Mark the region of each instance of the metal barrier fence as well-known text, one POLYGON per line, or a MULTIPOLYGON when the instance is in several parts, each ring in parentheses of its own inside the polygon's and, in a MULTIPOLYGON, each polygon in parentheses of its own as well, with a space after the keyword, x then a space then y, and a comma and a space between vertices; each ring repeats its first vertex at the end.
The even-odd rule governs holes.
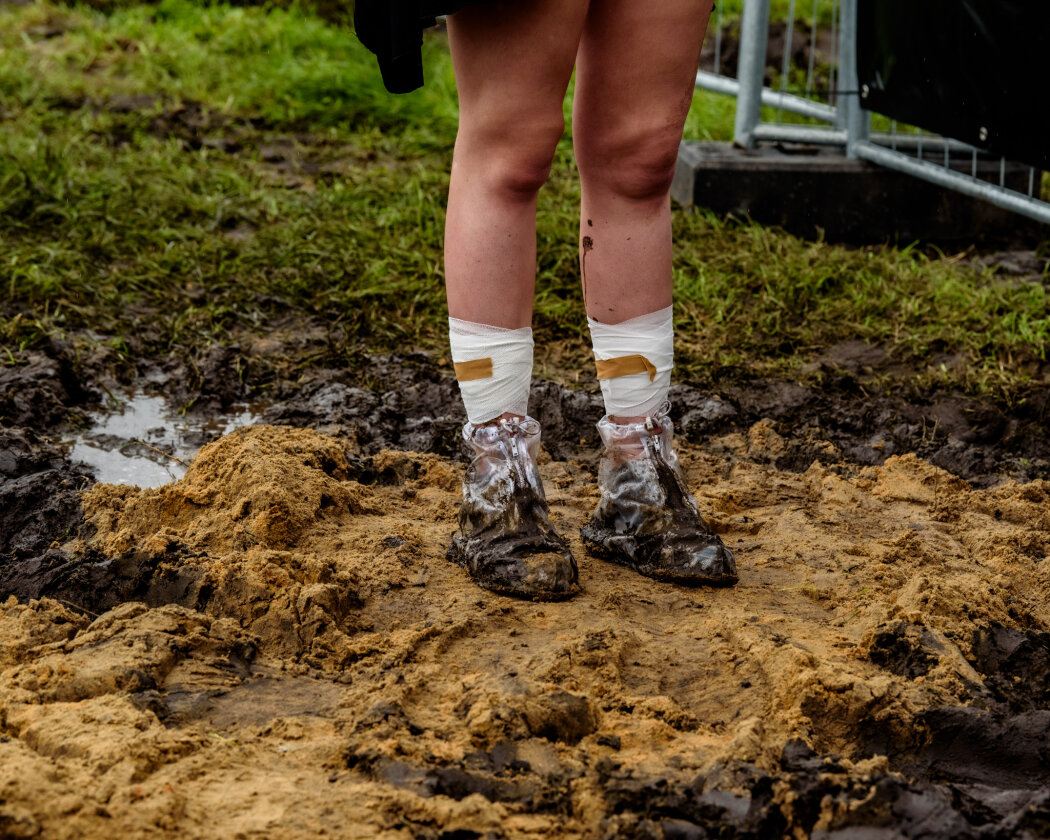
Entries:
POLYGON ((801 0, 808 17, 796 18, 796 0, 787 0, 786 19, 776 22, 783 33, 783 54, 775 86, 764 86, 770 30, 770 0, 744 0, 739 23, 737 77, 720 73, 731 33, 727 27, 726 0, 717 0, 714 16, 714 72, 700 69, 695 80, 698 88, 737 97, 734 138, 738 145, 753 149, 759 140, 840 146, 848 157, 867 160, 1050 224, 1050 203, 1040 199, 1041 172, 1027 166, 1027 191, 1007 187, 1007 169, 1016 174, 1018 165, 999 157, 997 168, 987 166, 988 156, 970 144, 932 134, 879 117, 887 126, 885 131, 872 132, 872 112, 860 107, 868 92, 857 80, 857 0, 801 0), (792 59, 798 26, 808 29, 801 68, 792 59), (776 109, 776 119, 762 120, 762 107, 776 109), (797 118, 795 122, 784 122, 784 114, 797 118))

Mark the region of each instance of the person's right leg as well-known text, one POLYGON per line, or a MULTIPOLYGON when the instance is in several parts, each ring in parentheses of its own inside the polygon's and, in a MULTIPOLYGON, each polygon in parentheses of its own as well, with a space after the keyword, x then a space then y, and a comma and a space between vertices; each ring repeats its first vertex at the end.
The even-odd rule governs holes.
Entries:
POLYGON ((548 178, 555 148, 564 131, 562 104, 573 67, 589 0, 522 0, 469 6, 448 17, 449 39, 459 96, 460 120, 452 165, 445 235, 445 270, 449 312, 452 318, 510 329, 530 326, 535 277, 535 224, 537 193, 548 178))
POLYGON ((564 129, 562 105, 590 0, 522 0, 469 6, 448 17, 449 38, 459 97, 460 119, 452 165, 445 235, 445 271, 450 323, 450 345, 469 421, 479 424, 526 414, 532 366, 531 320, 535 278, 537 192, 547 180, 554 152, 564 129))
POLYGON ((555 149, 563 131, 562 101, 569 81, 589 0, 521 0, 469 6, 449 17, 449 36, 460 101, 460 123, 453 160, 445 235, 445 268, 452 355, 469 420, 463 434, 474 455, 464 481, 464 497, 448 557, 464 564, 478 585, 501 593, 536 599, 563 599, 577 590, 577 568, 568 547, 552 526, 536 464, 540 431, 535 420, 525 418, 532 363, 531 318, 535 279, 535 221, 537 193, 547 179, 555 149))

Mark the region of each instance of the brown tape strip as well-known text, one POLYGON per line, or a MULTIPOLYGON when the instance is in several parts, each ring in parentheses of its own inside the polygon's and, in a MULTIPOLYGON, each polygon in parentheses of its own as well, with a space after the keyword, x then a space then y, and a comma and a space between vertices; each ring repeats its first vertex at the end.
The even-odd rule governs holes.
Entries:
POLYGON ((454 368, 457 380, 461 382, 471 381, 489 378, 493 377, 493 362, 491 356, 486 358, 454 363, 454 368))
POLYGON ((657 369, 647 358, 639 354, 635 354, 606 360, 596 360, 597 376, 599 380, 615 378, 640 373, 649 373, 650 382, 654 381, 657 369))

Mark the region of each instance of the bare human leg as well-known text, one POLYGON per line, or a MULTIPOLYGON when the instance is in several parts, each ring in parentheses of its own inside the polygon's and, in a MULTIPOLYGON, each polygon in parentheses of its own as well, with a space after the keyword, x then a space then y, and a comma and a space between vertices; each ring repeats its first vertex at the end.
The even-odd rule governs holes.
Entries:
POLYGON ((537 192, 547 180, 556 145, 563 132, 562 103, 574 61, 589 0, 520 0, 467 7, 449 18, 450 42, 460 98, 460 124, 453 161, 446 226, 445 267, 450 319, 450 345, 469 420, 463 434, 473 456, 464 480, 464 497, 448 557, 465 566, 477 585, 499 593, 537 600, 560 600, 578 592, 578 570, 568 546, 552 525, 536 463, 539 446, 539 423, 524 416, 532 362, 531 316, 535 282, 535 220, 537 192))
POLYGON ((574 144, 582 188, 580 254, 587 314, 601 323, 614 324, 665 308, 671 304, 671 238, 669 192, 684 121, 690 105, 701 47, 713 0, 670 0, 657 4, 641 4, 627 0, 595 0, 589 12, 579 47, 573 121, 574 144))
POLYGON ((659 579, 691 585, 729 586, 738 581, 734 557, 703 519, 682 475, 672 444, 673 427, 663 405, 670 379, 673 333, 670 311, 672 271, 669 191, 684 121, 691 99, 700 50, 712 4, 711 0, 676 0, 644 5, 627 0, 594 0, 588 16, 578 53, 573 135, 582 188, 580 248, 582 285, 597 356, 605 362, 603 388, 608 414, 598 425, 605 447, 599 470, 601 499, 580 536, 594 554, 659 579), (646 371, 634 372, 628 364, 630 360, 644 361, 646 371))
POLYGON ((453 158, 445 236, 445 272, 450 317, 510 329, 530 326, 535 283, 535 222, 537 193, 548 177, 555 149, 564 129, 562 107, 589 4, 587 0, 526 0, 466 7, 448 18, 449 37, 460 102, 460 124, 453 158))

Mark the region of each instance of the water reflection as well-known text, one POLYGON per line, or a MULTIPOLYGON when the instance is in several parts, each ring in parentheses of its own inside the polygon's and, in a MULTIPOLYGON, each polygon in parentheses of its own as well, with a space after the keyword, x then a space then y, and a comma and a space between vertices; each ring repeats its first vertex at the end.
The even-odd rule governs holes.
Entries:
POLYGON ((155 487, 168 483, 182 477, 199 448, 208 442, 237 428, 257 423, 263 406, 239 405, 225 413, 209 416, 179 415, 163 397, 138 393, 121 396, 116 406, 107 408, 92 416, 93 423, 90 428, 66 439, 71 460, 83 462, 94 468, 100 482, 155 487))

